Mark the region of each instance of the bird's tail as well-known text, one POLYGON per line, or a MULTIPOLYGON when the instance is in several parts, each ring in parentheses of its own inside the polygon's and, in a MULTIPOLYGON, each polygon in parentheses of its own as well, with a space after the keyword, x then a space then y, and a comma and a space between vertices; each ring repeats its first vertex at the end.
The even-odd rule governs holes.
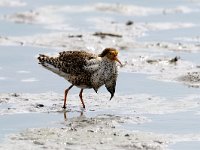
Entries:
POLYGON ((43 65, 44 66, 48 64, 50 64, 56 67, 57 66, 56 59, 57 58, 47 56, 43 54, 39 54, 38 61, 39 59, 39 64, 43 65))
POLYGON ((40 64, 45 68, 57 74, 62 76, 62 72, 60 68, 61 64, 60 63, 62 62, 58 61, 58 58, 56 57, 50 57, 43 54, 40 54, 38 58, 39 62, 39 64, 40 64))

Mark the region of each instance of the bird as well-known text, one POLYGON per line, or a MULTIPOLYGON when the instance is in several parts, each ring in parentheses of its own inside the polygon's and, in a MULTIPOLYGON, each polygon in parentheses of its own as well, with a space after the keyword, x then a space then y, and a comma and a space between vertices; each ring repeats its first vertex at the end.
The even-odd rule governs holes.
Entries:
POLYGON ((111 94, 110 100, 112 99, 115 93, 116 84, 118 73, 117 61, 122 67, 122 62, 118 59, 118 50, 114 48, 105 48, 100 54, 96 54, 92 53, 82 50, 64 51, 60 52, 58 56, 54 57, 48 56, 43 54, 39 54, 38 61, 39 59, 39 64, 43 66, 44 68, 49 70, 53 72, 67 80, 67 81, 72 84, 64 91, 64 102, 63 106, 64 110, 66 108, 66 104, 67 98, 68 93, 73 86, 75 86, 81 89, 79 95, 82 106, 85 110, 85 105, 84 103, 82 94, 84 89, 93 89, 97 93, 99 88, 104 85, 109 93, 111 94))

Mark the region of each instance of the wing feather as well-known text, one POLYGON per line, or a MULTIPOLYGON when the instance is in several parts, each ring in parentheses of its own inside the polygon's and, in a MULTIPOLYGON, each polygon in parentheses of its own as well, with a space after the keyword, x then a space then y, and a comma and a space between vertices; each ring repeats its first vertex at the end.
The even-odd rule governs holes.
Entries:
POLYGON ((84 51, 63 51, 65 52, 61 52, 58 58, 59 61, 62 66, 62 68, 61 66, 63 72, 73 75, 79 75, 83 73, 87 73, 93 70, 88 69, 90 66, 95 65, 94 61, 98 56, 95 55, 84 51))

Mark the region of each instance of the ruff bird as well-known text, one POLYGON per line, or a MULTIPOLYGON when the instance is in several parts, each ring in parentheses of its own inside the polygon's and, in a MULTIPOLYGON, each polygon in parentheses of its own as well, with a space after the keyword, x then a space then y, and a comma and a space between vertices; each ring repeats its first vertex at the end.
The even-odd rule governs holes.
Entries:
POLYGON ((118 62, 122 67, 122 65, 119 59, 117 58, 118 52, 116 49, 112 48, 106 48, 98 55, 84 51, 64 51, 59 53, 59 56, 55 57, 45 56, 47 55, 41 54, 39 55, 38 59, 40 64, 45 68, 55 73, 64 78, 69 82, 72 84, 65 90, 64 95, 64 101, 63 108, 66 108, 67 95, 70 89, 74 86, 81 88, 79 96, 83 107, 84 108, 86 107, 85 106, 82 95, 84 89, 91 88, 93 88, 97 94, 98 89, 103 85, 105 85, 106 89, 110 92, 111 95, 110 100, 113 98, 115 91, 117 77, 118 75, 117 66, 116 62, 118 62))

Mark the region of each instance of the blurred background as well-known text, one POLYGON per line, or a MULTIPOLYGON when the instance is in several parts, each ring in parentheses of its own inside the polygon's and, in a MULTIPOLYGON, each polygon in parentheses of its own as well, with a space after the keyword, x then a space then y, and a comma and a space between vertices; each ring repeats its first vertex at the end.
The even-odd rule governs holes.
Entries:
POLYGON ((84 0, 86 1, 76 1, 48 0, 44 1, 34 0, 12 0, 8 1, 4 0, 0 0, 0 88, 0 92, 42 92, 54 90, 59 92, 68 85, 66 81, 47 71, 40 67, 37 63, 37 57, 39 53, 45 53, 53 55, 60 51, 67 50, 87 50, 98 54, 104 47, 115 47, 119 49, 122 61, 130 65, 124 68, 122 72, 147 73, 157 73, 155 68, 147 70, 142 66, 136 70, 130 69, 131 64, 137 63, 141 61, 141 55, 143 59, 158 57, 169 57, 180 56, 184 59, 192 62, 199 63, 199 57, 198 53, 200 42, 198 31, 199 27, 199 1, 191 0, 177 0, 163 1, 153 0, 149 2, 148 0, 136 1, 125 0, 123 1, 118 0, 100 1, 84 0), (100 32, 113 34, 115 36, 95 35, 95 34, 100 32))
MULTIPOLYGON (((200 0, 170 0, 166 1, 160 0, 142 0, 138 1, 124 0, 105 0, 101 1, 95 0, 78 0, 74 1, 66 0, 0 0, 0 93, 40 93, 52 91, 61 94, 70 83, 38 65, 37 57, 40 53, 51 55, 55 55, 64 50, 84 50, 95 53, 99 53, 106 47, 114 47, 118 49, 120 54, 119 58, 123 63, 125 67, 119 69, 119 76, 117 84, 117 94, 121 95, 136 94, 146 94, 166 98, 169 105, 170 110, 174 109, 170 102, 175 103, 179 100, 183 100, 188 97, 188 102, 192 99, 189 95, 197 95, 194 99, 198 101, 199 97, 200 75, 199 71, 200 65, 200 36, 199 32, 200 22, 200 0)), ((129 125, 125 126, 126 129, 133 130, 147 131, 159 133, 190 134, 199 133, 200 110, 195 100, 195 106, 186 104, 187 108, 183 110, 178 107, 174 107, 175 112, 170 112, 160 115, 159 112, 146 114, 146 118, 151 118, 153 122, 140 125, 129 125)), ((174 146, 175 149, 199 149, 199 140, 186 143, 181 142, 174 146)), ((74 88, 71 93, 77 93, 80 89, 74 88)), ((101 88, 100 92, 105 92, 105 88, 101 88)), ((86 93, 94 92, 91 90, 86 90, 86 93)), ((161 106, 165 107, 165 101, 161 106)))

